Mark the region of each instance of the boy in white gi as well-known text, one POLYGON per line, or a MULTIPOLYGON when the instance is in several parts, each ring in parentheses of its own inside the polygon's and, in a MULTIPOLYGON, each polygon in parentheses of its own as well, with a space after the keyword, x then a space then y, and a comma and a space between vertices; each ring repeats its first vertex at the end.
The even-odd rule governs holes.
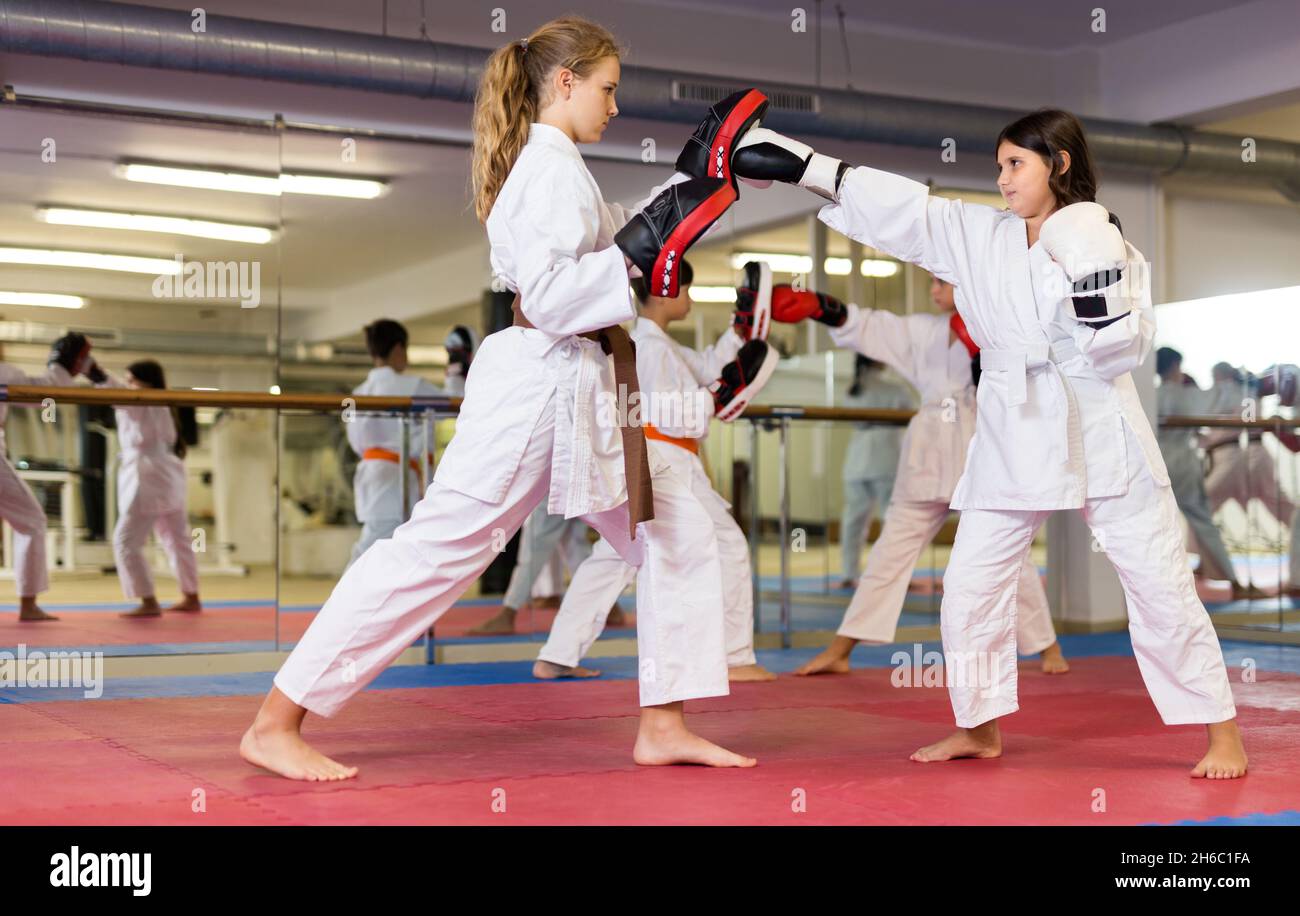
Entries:
MULTIPOLYGON (((682 529, 677 536, 708 550, 708 534, 715 538, 721 574, 721 602, 705 612, 723 615, 729 679, 733 681, 772 681, 777 676, 757 663, 753 646, 753 589, 748 544, 727 503, 713 488, 699 454, 711 420, 730 400, 728 368, 738 359, 750 358, 760 362, 751 374, 751 396, 767 380, 778 359, 774 351, 744 345, 767 331, 768 321, 767 295, 759 307, 739 310, 733 324, 714 345, 699 352, 678 343, 666 333, 669 323, 687 318, 691 307, 688 290, 694 272, 685 261, 677 297, 653 296, 641 278, 632 283, 641 310, 631 335, 637 347, 637 368, 642 387, 642 418, 650 450, 663 462, 659 475, 672 475, 696 494, 708 518, 698 530, 682 529)), ((533 671, 541 679, 596 676, 600 672, 578 665, 605 627, 609 606, 638 576, 637 569, 629 565, 602 539, 575 573, 533 671)), ((765 265, 747 264, 750 287, 771 289, 770 274, 765 265)))
MULTIPOLYGON (((423 423, 411 423, 407 433, 407 505, 402 504, 401 443, 404 422, 401 417, 379 413, 357 412, 345 415, 348 443, 360 459, 354 474, 354 500, 357 519, 362 523, 362 531, 352 550, 349 565, 356 562, 375 541, 391 537, 420 496, 422 485, 420 457, 426 448, 423 423)), ((365 327, 366 343, 374 364, 364 381, 352 391, 357 396, 435 397, 447 394, 415 373, 407 373, 409 335, 404 325, 389 319, 380 319, 365 327)))

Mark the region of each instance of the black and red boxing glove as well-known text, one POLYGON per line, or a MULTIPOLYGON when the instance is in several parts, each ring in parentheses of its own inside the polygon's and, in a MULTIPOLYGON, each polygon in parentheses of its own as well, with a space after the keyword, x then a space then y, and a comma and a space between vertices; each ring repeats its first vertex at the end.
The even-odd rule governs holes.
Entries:
POLYGON ((770 265, 766 262, 750 261, 744 265, 744 285, 736 289, 736 304, 733 319, 733 329, 742 340, 766 340, 770 328, 772 281, 770 265))
POLYGON ((847 308, 842 302, 827 294, 810 291, 797 291, 787 284, 772 287, 772 316, 774 320, 784 323, 796 323, 809 318, 831 327, 841 327, 847 319, 847 308))
POLYGON ((980 355, 979 347, 972 339, 960 314, 955 311, 950 314, 949 327, 956 337, 965 347, 971 358, 971 368, 973 385, 978 385, 981 372, 980 355))
POLYGON ((736 177, 732 172, 731 159, 739 139, 760 123, 768 108, 769 99, 757 89, 750 88, 733 94, 712 106, 704 119, 684 146, 675 164, 676 170, 697 177, 721 178, 736 186, 736 177))
POLYGON ((615 243, 640 271, 651 295, 667 298, 677 297, 679 291, 680 265, 687 251, 731 205, 739 195, 727 180, 711 178, 694 178, 666 188, 640 211, 633 215, 615 237, 615 243))

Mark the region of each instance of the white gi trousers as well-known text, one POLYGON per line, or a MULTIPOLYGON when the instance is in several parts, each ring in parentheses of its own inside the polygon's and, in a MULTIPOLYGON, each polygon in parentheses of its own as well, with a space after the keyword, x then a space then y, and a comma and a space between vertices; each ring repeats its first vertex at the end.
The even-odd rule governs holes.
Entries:
MULTIPOLYGON (((1183 545, 1178 509, 1170 487, 1157 484, 1146 464, 1136 437, 1125 423, 1128 488, 1122 495, 1088 498, 1080 511, 1118 573, 1127 601, 1130 634, 1138 665, 1152 700, 1165 724, 1218 723, 1235 717, 1235 708, 1218 639, 1206 610, 1197 595, 1183 545)), ((967 729, 1017 710, 1016 623, 1019 585, 1032 538, 1050 510, 1000 510, 967 508, 961 514, 955 545, 946 575, 941 614, 946 676, 957 725, 967 729)))
POLYGON ((1221 532, 1213 519, 1213 513, 1209 506, 1204 477, 1199 465, 1181 461, 1172 463, 1167 460, 1166 465, 1170 475, 1172 493, 1192 532, 1201 558, 1200 573, 1209 579, 1226 580, 1236 583, 1238 579, 1228 550, 1223 540, 1221 532))
POLYGON ((512 572, 503 601, 503 606, 518 610, 528 604, 535 591, 534 586, 545 575, 552 590, 549 594, 564 592, 562 571, 557 579, 553 570, 560 551, 569 561, 575 571, 590 553, 583 536, 579 547, 579 539, 574 537, 575 530, 586 531, 576 519, 566 519, 562 516, 549 514, 545 505, 541 505, 529 515, 522 528, 516 564, 512 572))
POLYGON ((49 586, 46 552, 46 536, 47 524, 44 511, 30 488, 20 477, 9 461, 3 457, 4 439, 0 433, 0 516, 13 530, 13 543, 14 555, 11 559, 17 592, 20 597, 33 597, 47 590, 49 586))
MULTIPOLYGON (((673 539, 689 543, 688 552, 712 553, 719 560, 719 576, 712 580, 694 579, 687 583, 702 612, 723 620, 727 667, 755 664, 752 578, 748 543, 729 511, 727 503, 715 492, 698 457, 678 446, 651 439, 648 445, 668 461, 668 467, 653 477, 657 512, 660 486, 684 486, 694 494, 705 515, 692 526, 673 530, 673 539)), ((638 615, 645 576, 637 577, 638 570, 627 564, 604 538, 575 572, 539 658, 565 667, 576 666, 602 633, 611 606, 633 581, 638 581, 638 615)))
POLYGON ((191 533, 185 508, 152 513, 137 506, 129 506, 119 517, 113 536, 114 557, 125 597, 131 599, 155 595, 153 576, 143 549, 151 531, 156 533, 176 577, 182 594, 197 594, 199 589, 197 559, 191 543, 191 533))
POLYGON ((369 519, 363 523, 361 532, 351 551, 348 567, 353 564, 377 541, 382 539, 391 538, 396 529, 401 525, 403 520, 397 517, 369 519))
MULTIPOLYGON (((553 394, 538 419, 502 501, 496 504, 475 499, 434 481, 405 523, 389 539, 378 541, 348 569, 275 678, 275 685, 292 701, 321 716, 333 715, 443 615, 490 563, 549 491, 556 405, 553 394)), ((715 590, 699 584, 720 581, 716 549, 707 550, 708 538, 681 534, 700 531, 709 520, 697 497, 673 478, 655 481, 655 519, 640 525, 637 540, 644 539, 644 567, 637 603, 640 701, 644 707, 729 693, 721 622, 715 590)), ((608 541, 631 553, 626 502, 614 508, 582 517, 608 541)))
MULTIPOLYGON (((881 534, 869 552, 866 566, 836 635, 874 644, 895 642, 898 623, 915 566, 922 553, 941 528, 951 510, 946 502, 895 500, 889 504, 881 534)), ((1017 591, 1016 641, 1019 653, 1036 655, 1056 641, 1046 595, 1036 566, 1026 550, 1020 567, 1017 591)))
POLYGON ((840 532, 843 576, 846 580, 858 578, 861 572, 861 553, 872 518, 879 514, 883 518, 889 506, 895 478, 891 475, 886 477, 850 479, 844 480, 844 502, 842 507, 840 532))

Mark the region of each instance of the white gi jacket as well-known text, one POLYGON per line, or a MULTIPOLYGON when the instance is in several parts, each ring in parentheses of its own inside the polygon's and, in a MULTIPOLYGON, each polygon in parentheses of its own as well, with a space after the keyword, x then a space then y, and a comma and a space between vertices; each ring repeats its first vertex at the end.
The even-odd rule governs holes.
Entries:
POLYGON ((866 309, 850 304, 845 325, 829 329, 833 342, 839 347, 852 349, 891 367, 920 392, 922 404, 904 432, 892 499, 921 502, 950 502, 963 469, 969 444, 975 430, 975 387, 972 380, 969 354, 960 340, 950 343, 949 317, 936 314, 898 315, 887 311, 866 309))
MULTIPOLYGON (((355 512, 359 520, 405 519, 401 500, 401 479, 397 462, 381 459, 370 459, 359 462, 354 475, 354 494, 355 512)), ((345 426, 348 443, 360 459, 369 448, 382 448, 401 457, 401 417, 358 411, 345 426)), ((357 396, 430 397, 443 396, 445 392, 414 373, 399 373, 386 365, 370 369, 365 381, 352 391, 357 396)), ((426 449, 423 424, 414 414, 408 441, 408 458, 419 462, 426 449)), ((413 505, 420 497, 420 479, 407 465, 410 476, 408 499, 413 505)))
MULTIPOLYGON (((701 444, 708 434, 711 420, 716 410, 712 395, 706 388, 721 375, 723 368, 734 359, 744 342, 730 327, 714 345, 698 351, 680 344, 650 319, 638 316, 630 335, 637 348, 637 369, 644 405, 648 394, 671 406, 656 413, 642 413, 642 420, 672 438, 699 440, 701 444), (694 405, 679 412, 671 405, 688 403, 694 405)), ((691 469, 702 476, 706 474, 699 456, 678 445, 650 438, 647 443, 652 463, 657 459, 682 474, 682 479, 689 482, 691 469)), ((715 492, 715 497, 726 506, 731 505, 715 492)))
MULTIPOLYGON (((915 264, 956 285, 955 302, 973 340, 981 347, 982 375, 977 397, 976 430, 951 504, 954 509, 1052 510, 1082 507, 1084 500, 1127 493, 1125 423, 1133 430, 1146 464, 1158 485, 1168 485, 1168 476, 1130 373, 1149 354, 1155 329, 1148 288, 1143 290, 1128 315, 1098 331, 1074 320, 1068 277, 1037 243, 1029 249, 1024 221, 1011 212, 930 196, 925 185, 895 174, 864 167, 851 168, 840 188, 840 204, 828 204, 819 213, 823 222, 847 236, 915 264)), ((1131 275, 1143 256, 1128 243, 1131 275)))
MULTIPOLYGON (((186 473, 184 463, 173 451, 179 434, 171 408, 162 406, 115 405, 114 410, 120 453, 117 477, 117 498, 120 515, 136 514, 153 515, 184 510, 186 503, 186 473)), ((128 388, 121 380, 109 373, 107 380, 95 386, 103 388, 128 388)))
MULTIPOLYGON (((487 337, 475 355, 456 432, 434 477, 440 484, 493 505, 502 501, 543 408, 555 397, 555 428, 548 512, 569 517, 605 511, 627 501, 620 428, 595 422, 600 392, 614 393, 613 361, 603 353, 598 342, 575 336, 635 318, 623 252, 613 243, 615 233, 663 188, 687 179, 679 172, 632 209, 605 203, 576 146, 560 129, 534 122, 526 144, 504 184, 486 222, 493 273, 504 286, 519 293, 523 312, 535 328, 510 327, 487 337)), ((655 471, 655 453, 651 451, 651 472, 655 471)))

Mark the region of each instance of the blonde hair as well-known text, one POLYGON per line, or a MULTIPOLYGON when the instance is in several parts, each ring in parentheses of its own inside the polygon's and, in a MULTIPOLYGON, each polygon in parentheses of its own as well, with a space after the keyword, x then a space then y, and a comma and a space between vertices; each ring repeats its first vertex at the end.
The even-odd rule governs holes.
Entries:
POLYGON ((472 167, 472 178, 475 212, 480 222, 485 222, 510 171, 528 139, 530 125, 550 99, 541 97, 540 92, 555 69, 568 68, 580 78, 587 77, 599 62, 609 56, 619 57, 622 53, 612 34, 602 26, 580 17, 565 17, 545 23, 523 41, 515 41, 497 50, 489 57, 477 91, 473 120, 474 137, 472 167))

